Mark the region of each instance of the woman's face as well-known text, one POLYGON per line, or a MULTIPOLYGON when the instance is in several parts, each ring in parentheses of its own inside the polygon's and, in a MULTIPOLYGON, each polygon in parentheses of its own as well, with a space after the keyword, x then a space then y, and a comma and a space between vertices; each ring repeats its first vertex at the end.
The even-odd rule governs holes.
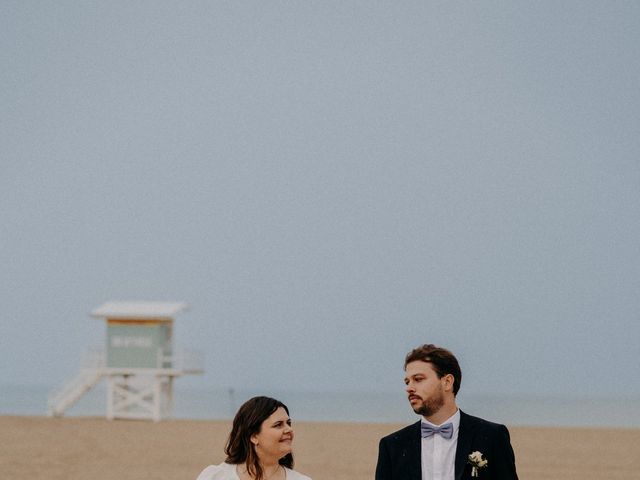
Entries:
POLYGON ((294 434, 289 416, 284 408, 280 407, 262 423, 259 433, 255 434, 251 437, 251 441, 256 445, 256 452, 261 460, 271 459, 276 461, 290 453, 291 453, 294 434))

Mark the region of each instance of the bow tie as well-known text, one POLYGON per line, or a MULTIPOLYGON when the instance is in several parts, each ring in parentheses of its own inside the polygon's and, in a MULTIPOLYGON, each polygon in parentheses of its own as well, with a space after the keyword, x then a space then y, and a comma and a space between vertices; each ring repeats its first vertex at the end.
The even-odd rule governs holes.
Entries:
POLYGON ((421 425, 422 438, 427 438, 432 436, 437 433, 446 439, 451 439, 453 435, 453 423, 447 423, 438 427, 433 426, 423 423, 421 425))

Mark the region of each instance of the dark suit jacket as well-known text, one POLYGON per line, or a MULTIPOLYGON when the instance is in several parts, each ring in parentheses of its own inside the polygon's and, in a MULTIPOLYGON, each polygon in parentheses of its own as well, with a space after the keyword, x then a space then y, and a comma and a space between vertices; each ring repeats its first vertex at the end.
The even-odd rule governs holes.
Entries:
MULTIPOLYGON (((480 451, 488 461, 487 467, 478 470, 479 475, 478 479, 505 480, 517 480, 515 458, 507 428, 503 425, 494 423, 468 415, 461 411, 455 462, 455 480, 471 479, 471 466, 467 462, 468 455, 475 451, 480 451)), ((421 434, 420 421, 380 439, 379 452, 375 476, 375 480, 421 480, 421 434)))

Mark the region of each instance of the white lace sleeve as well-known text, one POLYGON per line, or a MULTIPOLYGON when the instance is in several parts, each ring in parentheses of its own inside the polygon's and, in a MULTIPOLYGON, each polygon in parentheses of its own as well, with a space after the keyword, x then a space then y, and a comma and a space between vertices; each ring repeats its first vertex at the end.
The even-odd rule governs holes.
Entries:
POLYGON ((294 470, 288 469, 286 469, 287 477, 286 475, 286 480, 311 480, 311 478, 298 472, 294 470))
POLYGON ((224 475, 225 469, 225 463, 218 465, 211 465, 205 468, 198 476, 196 480, 230 480, 229 477, 224 475))

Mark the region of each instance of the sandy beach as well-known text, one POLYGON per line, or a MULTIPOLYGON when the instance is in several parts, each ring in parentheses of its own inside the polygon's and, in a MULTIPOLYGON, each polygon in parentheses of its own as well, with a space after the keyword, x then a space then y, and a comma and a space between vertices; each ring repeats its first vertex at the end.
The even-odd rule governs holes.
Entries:
MULTIPOLYGON (((3 478, 15 480, 43 478, 50 480, 133 480, 178 479, 193 480, 206 465, 223 461, 223 447, 231 422, 175 420, 156 423, 141 421, 108 421, 102 418, 61 418, 0 416, 0 469, 3 478)), ((640 441, 640 429, 550 428, 510 427, 520 479, 532 480, 605 479, 609 480, 637 478, 640 468, 637 463, 640 441)), ((373 478, 379 438, 402 426, 389 424, 364 424, 299 422, 294 425, 296 433, 295 448, 296 468, 316 480, 369 480, 373 478)))

